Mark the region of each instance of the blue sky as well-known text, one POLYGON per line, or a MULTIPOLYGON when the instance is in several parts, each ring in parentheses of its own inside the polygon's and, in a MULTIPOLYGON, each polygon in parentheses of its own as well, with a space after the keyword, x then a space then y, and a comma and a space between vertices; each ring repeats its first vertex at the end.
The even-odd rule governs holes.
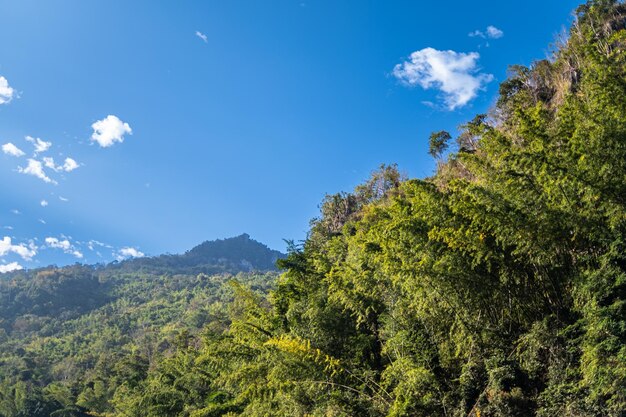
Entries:
POLYGON ((431 174, 434 164, 427 154, 427 138, 431 131, 454 128, 490 107, 509 64, 525 64, 546 57, 551 42, 571 21, 571 12, 580 1, 466 2, 292 0, 244 1, 0 0, 0 159, 0 270, 79 262, 105 262, 130 256, 182 252, 203 241, 246 233, 276 249, 285 250, 283 239, 302 240, 324 194, 352 189, 382 163, 395 163, 412 178, 431 174))

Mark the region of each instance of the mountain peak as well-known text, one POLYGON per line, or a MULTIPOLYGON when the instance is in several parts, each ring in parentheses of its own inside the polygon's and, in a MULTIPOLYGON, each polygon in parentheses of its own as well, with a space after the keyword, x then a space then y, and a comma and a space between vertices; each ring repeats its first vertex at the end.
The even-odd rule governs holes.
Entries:
POLYGON ((239 265, 245 270, 276 270, 275 262, 284 255, 278 251, 272 250, 265 245, 251 238, 249 234, 244 233, 235 237, 204 242, 190 250, 183 255, 188 261, 198 264, 204 264, 205 262, 223 264, 239 265))
POLYGON ((180 255, 163 255, 151 258, 139 258, 126 261, 122 263, 123 267, 133 269, 163 270, 176 271, 180 273, 215 273, 224 272, 233 273, 255 271, 276 271, 276 261, 286 256, 282 253, 271 249, 265 245, 251 238, 249 234, 244 233, 238 236, 210 241, 206 241, 180 255))

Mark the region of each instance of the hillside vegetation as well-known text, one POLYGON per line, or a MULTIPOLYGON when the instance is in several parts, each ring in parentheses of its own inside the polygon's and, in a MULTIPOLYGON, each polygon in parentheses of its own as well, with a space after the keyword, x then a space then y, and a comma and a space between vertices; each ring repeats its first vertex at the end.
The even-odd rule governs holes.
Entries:
POLYGON ((86 266, 77 265, 63 268, 49 267, 31 271, 20 271, 0 278, 0 416, 19 416, 30 417, 99 415, 102 411, 112 411, 115 396, 144 379, 152 366, 174 353, 180 343, 184 343, 209 325, 217 329, 226 329, 229 324, 227 306, 232 300, 235 282, 261 294, 266 294, 276 281, 275 260, 285 256, 243 235, 235 238, 203 243, 185 254, 136 259, 108 265, 86 266))
MULTIPOLYGON (((220 298, 221 278, 166 276, 154 287, 140 276, 127 275, 114 304, 88 289, 76 288, 78 318, 55 324, 40 319, 40 308, 58 308, 55 300, 43 305, 25 288, 15 300, 22 321, 3 340, 14 352, 3 358, 0 415, 7 417, 44 415, 149 416, 266 416, 373 417, 626 416, 626 6, 615 0, 594 0, 578 8, 568 37, 558 44, 551 57, 527 67, 513 66, 492 111, 468 121, 455 141, 446 131, 432 134, 430 152, 439 160, 435 176, 422 180, 403 178, 394 166, 384 166, 354 192, 327 195, 304 243, 292 244, 287 258, 278 261, 284 271, 273 285, 257 275, 240 275, 230 286, 233 296, 220 298), (123 312, 114 324, 106 321, 111 314, 100 305, 110 305, 123 312), (133 289, 145 285, 151 288, 142 299, 133 289), (81 325, 99 330, 81 334, 81 325), (124 345, 110 341, 126 337, 124 345)), ((100 278, 97 285, 106 287, 110 281, 100 278)))

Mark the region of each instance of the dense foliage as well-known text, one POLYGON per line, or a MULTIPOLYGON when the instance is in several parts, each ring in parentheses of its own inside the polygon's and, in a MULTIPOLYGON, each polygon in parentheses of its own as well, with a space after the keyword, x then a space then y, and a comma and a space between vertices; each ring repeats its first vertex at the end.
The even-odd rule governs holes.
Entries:
POLYGON ((502 84, 495 109, 466 123, 454 144, 448 132, 436 132, 430 137, 431 154, 438 159, 437 174, 425 180, 406 180, 394 166, 384 166, 353 192, 327 196, 305 242, 291 245, 289 256, 278 263, 285 271, 271 288, 262 277, 243 275, 228 285, 235 297, 219 297, 223 282, 219 277, 161 278, 157 285, 142 276, 126 275, 113 304, 88 284, 109 287, 108 279, 91 280, 89 271, 56 272, 51 284, 20 283, 20 297, 7 294, 8 309, 18 315, 2 336, 3 345, 13 348, 3 357, 0 416, 25 415, 176 416, 391 416, 625 416, 626 408, 626 6, 615 0, 594 0, 578 8, 570 33, 550 58, 526 67, 512 67, 510 77, 502 84), (70 306, 77 318, 58 322, 40 319, 39 312, 66 313, 56 301, 41 296, 69 286, 80 297, 70 306), (66 281, 82 274, 81 284, 75 288, 66 281))
POLYGON ((243 235, 236 238, 204 243, 183 255, 166 255, 169 265, 167 271, 163 264, 163 257, 138 259, 104 266, 74 266, 62 268, 50 267, 32 271, 20 271, 0 280, 0 417, 18 416, 31 417, 97 415, 114 412, 115 399, 144 380, 150 369, 170 356, 206 326, 225 329, 228 325, 227 306, 234 297, 233 282, 239 282, 251 291, 266 294, 275 282, 277 273, 266 267, 267 259, 283 256, 243 235), (208 275, 204 274, 191 275, 186 272, 198 268, 223 271, 219 274, 208 275), (192 251, 195 263, 188 261, 192 251))

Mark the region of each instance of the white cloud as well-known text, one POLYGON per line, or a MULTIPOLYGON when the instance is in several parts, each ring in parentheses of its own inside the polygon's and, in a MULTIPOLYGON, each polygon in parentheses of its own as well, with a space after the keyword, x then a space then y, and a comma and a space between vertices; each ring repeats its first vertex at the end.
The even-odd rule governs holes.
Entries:
POLYGON ((108 115, 105 119, 99 120, 92 124, 92 127, 94 131, 91 137, 91 140, 95 141, 102 147, 109 147, 113 145, 117 142, 124 142, 124 134, 132 134, 132 130, 128 123, 124 123, 117 117, 113 115, 108 115))
POLYGON ((0 77, 0 105, 4 104, 8 104, 13 98, 15 93, 15 90, 9 86, 8 81, 5 77, 1 76, 0 77))
POLYGON ((59 200, 63 202, 68 202, 69 200, 69 199, 62 196, 59 196, 59 200))
POLYGON ((49 206, 47 205, 49 204, 47 200, 43 199, 45 200, 41 200, 40 205, 43 207, 49 206))
POLYGON ((146 255, 145 254, 135 248, 131 247, 124 247, 118 251, 118 255, 116 259, 121 260, 128 258, 132 258, 143 257, 146 255))
POLYGON ((0 273, 5 273, 24 269, 21 265, 16 262, 11 262, 13 263, 4 264, 0 265, 0 273))
POLYGON ((46 221, 42 219, 38 219, 38 220, 40 223, 45 225, 46 223, 46 221))
POLYGON ((498 39, 504 36, 504 32, 494 26, 490 25, 491 26, 488 26, 486 31, 487 37, 491 38, 492 39, 498 39))
POLYGON ((34 176, 42 180, 47 183, 57 184, 57 182, 48 177, 43 169, 43 165, 40 161, 33 159, 28 159, 28 164, 26 168, 18 167, 18 172, 28 175, 34 176))
POLYGON ((114 248, 110 245, 96 240, 90 240, 87 244, 88 248, 93 251, 95 250, 95 246, 98 246, 107 248, 111 249, 114 248))
POLYGON ((198 38, 200 38, 203 42, 208 43, 208 36, 203 33, 199 31, 196 31, 195 34, 198 38))
POLYGON ((12 239, 8 236, 4 236, 4 237, 0 242, 0 257, 4 256, 9 253, 14 253, 18 255, 23 259, 28 261, 32 259, 37 253, 37 249, 35 245, 31 242, 28 246, 22 243, 16 245, 12 243, 12 239))
POLYGON ((11 212, 16 215, 21 215, 21 212, 17 209, 12 209, 11 212))
POLYGON ((61 171, 70 172, 76 169, 80 166, 74 159, 70 158, 66 158, 63 165, 56 165, 53 157, 43 157, 43 162, 46 167, 51 169, 57 172, 61 171))
POLYGON ((2 150, 5 154, 17 157, 20 157, 25 155, 25 153, 15 145, 12 143, 7 143, 2 145, 2 150))
POLYGON ((49 247, 59 249, 66 251, 70 249, 72 245, 71 244, 68 239, 62 240, 57 239, 59 238, 49 237, 45 237, 45 242, 49 247))
POLYGON ((441 92, 446 106, 449 110, 453 110, 466 104, 477 96, 477 92, 493 79, 492 75, 478 72, 477 63, 480 56, 477 52, 461 53, 450 50, 442 51, 431 48, 426 48, 412 53, 409 60, 395 66, 392 74, 405 85, 412 86, 418 85, 424 89, 436 89, 441 92))
POLYGON ((66 172, 70 172, 78 168, 79 164, 73 159, 68 157, 69 158, 66 158, 62 167, 62 169, 66 172))
POLYGON ((43 162, 46 167, 54 170, 57 171, 57 167, 56 166, 53 158, 51 157, 43 157, 43 162))
POLYGON ((57 238, 53 237, 46 237, 45 240, 46 245, 50 248, 58 249, 63 250, 64 253, 70 254, 80 259, 83 258, 83 254, 72 245, 68 239, 61 240, 57 238))
POLYGON ((53 145, 51 144, 53 143, 44 141, 39 138, 34 138, 30 136, 26 136, 25 139, 29 142, 33 143, 33 144, 35 148, 35 154, 45 152, 53 145))
POLYGON ((477 30, 469 33, 468 36, 473 37, 479 37, 485 39, 498 39, 504 36, 504 32, 493 25, 489 25, 485 31, 477 30))

